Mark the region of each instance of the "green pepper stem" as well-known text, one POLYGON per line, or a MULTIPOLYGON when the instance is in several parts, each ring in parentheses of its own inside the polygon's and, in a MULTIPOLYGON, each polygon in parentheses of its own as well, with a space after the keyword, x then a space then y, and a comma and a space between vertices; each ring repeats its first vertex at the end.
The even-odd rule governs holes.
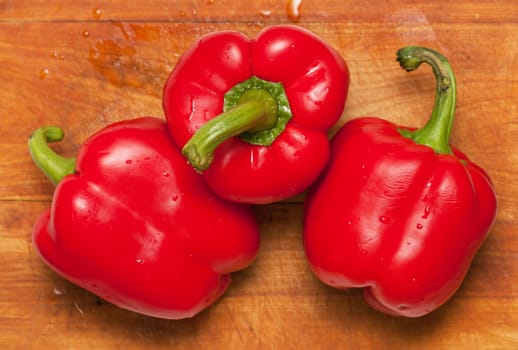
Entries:
POLYGON ((403 136, 410 138, 419 144, 426 145, 434 149, 435 152, 441 154, 452 154, 449 143, 454 116, 456 101, 456 83, 454 74, 452 69, 446 58, 438 52, 426 48, 414 46, 409 46, 401 49, 397 52, 397 60, 404 69, 408 71, 412 71, 416 69, 424 62, 431 66, 436 79, 436 89, 435 102, 431 116, 425 126, 415 131, 399 130, 403 136))
POLYGON ((228 110, 204 124, 183 147, 182 153, 186 156, 193 167, 200 171, 207 169, 213 160, 215 150, 223 141, 246 132, 252 133, 273 128, 277 123, 277 112, 278 106, 276 100, 268 91, 259 88, 247 89, 242 93, 236 106, 228 110))
POLYGON ((75 158, 66 158, 61 156, 56 153, 49 147, 48 142, 54 142, 61 141, 64 135, 63 130, 58 127, 49 126, 36 129, 29 138, 28 143, 29 152, 34 162, 51 181, 56 186, 66 175, 73 174, 75 170, 75 158))

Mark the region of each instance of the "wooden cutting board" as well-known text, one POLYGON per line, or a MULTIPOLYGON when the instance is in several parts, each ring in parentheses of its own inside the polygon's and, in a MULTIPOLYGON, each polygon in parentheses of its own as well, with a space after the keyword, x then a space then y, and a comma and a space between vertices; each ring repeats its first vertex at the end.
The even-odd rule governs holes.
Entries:
POLYGON ((417 1, 407 0, 376 2, 341 0, 295 1, 165 0, 133 1, 50 1, 0 0, 0 108, 2 134, 0 145, 0 347, 4 349, 307 349, 518 349, 518 181, 518 156, 516 148, 518 125, 518 3, 514 1, 417 1), (488 171, 495 184, 500 207, 494 229, 475 258, 463 286, 447 304, 426 317, 411 319, 388 317, 370 309, 364 302, 360 291, 337 291, 320 284, 307 267, 301 243, 304 194, 283 202, 254 208, 262 230, 262 246, 256 261, 250 268, 234 275, 232 286, 220 301, 193 319, 173 321, 155 319, 124 311, 61 279, 42 263, 31 244, 31 228, 42 211, 49 206, 54 188, 34 166, 26 150, 26 139, 36 127, 49 124, 60 125, 67 135, 54 149, 65 155, 72 155, 89 134, 114 121, 146 115, 163 117, 160 89, 183 51, 202 34, 232 28, 253 37, 265 26, 283 23, 296 24, 314 31, 336 48, 347 61, 351 72, 350 94, 343 116, 334 130, 348 120, 363 115, 375 115, 406 125, 421 126, 431 113, 434 95, 434 79, 428 67, 406 74, 394 61, 396 49, 408 45, 428 46, 445 54, 454 68, 458 85, 458 102, 452 142, 488 171))

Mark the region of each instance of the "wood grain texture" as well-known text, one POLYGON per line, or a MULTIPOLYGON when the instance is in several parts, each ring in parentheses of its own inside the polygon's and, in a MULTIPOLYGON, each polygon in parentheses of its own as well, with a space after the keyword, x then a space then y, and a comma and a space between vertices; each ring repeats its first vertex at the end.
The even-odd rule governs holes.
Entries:
POLYGON ((350 94, 343 116, 333 131, 346 121, 361 115, 377 115, 405 125, 421 126, 432 110, 435 83, 427 67, 411 73, 403 72, 394 61, 396 49, 406 45, 423 45, 439 50, 449 58, 457 76, 459 102, 451 141, 490 173, 496 188, 499 204, 498 220, 474 261, 462 288, 444 307, 421 319, 404 319, 385 316, 366 307, 360 291, 338 291, 321 285, 308 269, 302 249, 303 194, 280 203, 255 208, 262 232, 260 255, 251 267, 234 275, 232 286, 220 301, 194 319, 178 321, 157 320, 118 309, 55 275, 42 263, 31 244, 31 227, 52 199, 53 187, 32 163, 26 148, 26 139, 36 127, 49 123, 65 128, 65 140, 53 147, 62 154, 72 155, 89 134, 114 121, 145 115, 162 116, 161 87, 182 52, 199 36, 215 30, 234 29, 253 36, 269 24, 290 23, 286 2, 269 0, 246 2, 216 0, 186 1, 151 0, 146 2, 48 1, 0 0, 0 114, 2 118, 2 136, 0 143, 0 347, 4 349, 158 349, 163 348, 186 349, 316 349, 518 349, 518 239, 516 233, 518 210, 518 154, 515 144, 518 134, 518 4, 514 1, 427 1, 405 0, 374 3, 339 0, 302 1, 297 24, 315 32, 334 46, 347 61, 351 72, 350 94))

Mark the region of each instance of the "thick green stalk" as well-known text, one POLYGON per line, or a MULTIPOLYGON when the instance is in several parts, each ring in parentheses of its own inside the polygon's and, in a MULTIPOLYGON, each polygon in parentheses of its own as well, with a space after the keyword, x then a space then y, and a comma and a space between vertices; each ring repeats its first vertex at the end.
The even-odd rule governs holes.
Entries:
POLYGON ((39 128, 33 132, 28 141, 29 152, 34 162, 51 181, 56 185, 67 175, 75 173, 75 158, 66 158, 61 156, 56 153, 49 147, 48 142, 54 142, 61 141, 64 135, 63 130, 58 127, 49 126, 39 128))
POLYGON ((436 79, 436 87, 435 104, 430 118, 424 127, 415 131, 399 130, 403 136, 410 138, 419 144, 426 145, 434 149, 435 152, 441 154, 450 154, 452 153, 449 143, 455 110, 456 100, 456 83, 453 71, 450 65, 445 57, 439 53, 430 49, 414 46, 401 48, 397 53, 397 60, 404 69, 408 71, 412 71, 418 68, 422 63, 426 63, 431 66, 436 79))
POLYGON ((193 167, 202 172, 209 167, 214 157, 214 151, 220 144, 231 137, 238 136, 250 144, 269 146, 284 129, 292 115, 282 84, 269 82, 253 77, 233 88, 225 95, 225 108, 223 113, 204 124, 191 138, 184 146, 182 151, 193 167))

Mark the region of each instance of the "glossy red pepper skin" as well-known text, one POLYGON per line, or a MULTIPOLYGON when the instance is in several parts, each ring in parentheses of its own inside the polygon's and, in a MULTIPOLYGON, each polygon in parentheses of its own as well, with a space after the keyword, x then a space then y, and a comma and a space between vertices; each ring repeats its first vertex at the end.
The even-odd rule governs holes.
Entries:
POLYGON ((339 118, 344 108, 349 82, 348 68, 342 58, 326 43, 309 31, 295 26, 272 26, 261 31, 254 41, 238 32, 226 31, 213 33, 203 37, 182 55, 164 87, 164 109, 171 133, 177 144, 181 147, 208 121, 222 113, 225 94, 234 86, 254 76, 267 81, 283 83, 293 117, 287 124, 285 129, 270 146, 249 144, 238 137, 229 138, 216 149, 213 162, 203 175, 209 186, 222 197, 234 201, 258 204, 269 203, 290 197, 304 190, 316 179, 328 160, 329 154, 329 144, 326 132, 339 118))
POLYGON ((422 316, 436 309, 450 298, 460 286, 474 256, 486 237, 495 219, 497 204, 493 186, 486 172, 453 147, 450 154, 437 153, 433 148, 403 136, 401 130, 407 129, 385 120, 373 117, 362 117, 347 122, 332 139, 331 159, 324 173, 310 192, 305 204, 304 245, 308 260, 317 277, 326 284, 340 289, 363 288, 365 299, 373 308, 388 314, 410 317, 422 316))
POLYGON ((229 286, 231 272, 245 268, 255 259, 259 244, 259 231, 253 214, 248 207, 223 201, 209 190, 202 179, 185 160, 169 136, 165 121, 156 118, 146 117, 112 124, 90 137, 79 150, 75 173, 64 177, 56 188, 51 208, 43 213, 33 229, 34 245, 45 262, 63 277, 122 308, 155 317, 173 319, 192 317, 216 301, 229 286))

